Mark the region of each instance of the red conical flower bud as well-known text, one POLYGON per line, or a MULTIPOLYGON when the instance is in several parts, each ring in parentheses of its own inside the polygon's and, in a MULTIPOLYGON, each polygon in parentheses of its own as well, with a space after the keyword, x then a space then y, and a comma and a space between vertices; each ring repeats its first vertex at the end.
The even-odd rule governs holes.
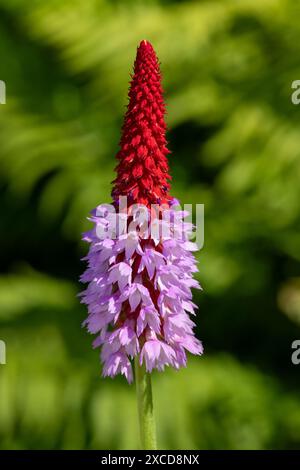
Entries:
POLYGON ((169 194, 170 186, 168 182, 171 178, 168 172, 168 164, 166 156, 169 152, 165 135, 166 131, 166 124, 164 119, 165 109, 159 64, 154 49, 150 43, 144 40, 138 46, 134 69, 134 74, 129 92, 129 102, 122 129, 122 135, 120 143, 120 150, 117 155, 119 162, 116 168, 117 176, 115 180, 112 195, 115 201, 121 196, 128 196, 128 203, 138 203, 146 205, 168 203, 171 198, 169 194))

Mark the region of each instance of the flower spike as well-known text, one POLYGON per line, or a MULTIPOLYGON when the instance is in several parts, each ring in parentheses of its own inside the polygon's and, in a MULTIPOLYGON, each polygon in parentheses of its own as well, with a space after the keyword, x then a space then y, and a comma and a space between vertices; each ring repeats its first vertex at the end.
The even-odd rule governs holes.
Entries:
POLYGON ((193 225, 183 221, 186 213, 178 210, 179 202, 170 195, 170 178, 167 157, 169 152, 166 139, 165 108, 158 60, 151 44, 144 40, 138 47, 129 94, 129 102, 123 125, 119 151, 117 155, 118 163, 112 192, 113 210, 108 210, 106 205, 100 205, 92 213, 91 219, 95 227, 83 237, 91 244, 87 258, 88 266, 81 280, 89 285, 81 295, 83 303, 87 305, 89 314, 84 323, 89 332, 97 335, 94 346, 101 347, 101 358, 103 365, 103 375, 113 377, 117 374, 123 374, 131 383, 133 376, 131 359, 135 358, 150 372, 154 369, 163 370, 166 365, 177 369, 186 365, 186 351, 196 354, 202 354, 202 345, 193 333, 194 323, 190 317, 196 307, 192 300, 191 288, 201 288, 192 275, 197 271, 196 262, 192 252, 198 248, 188 240, 193 225), (143 205, 152 229, 140 219, 134 208, 137 204, 143 205), (119 200, 123 197, 127 198, 128 207, 122 209, 119 200))

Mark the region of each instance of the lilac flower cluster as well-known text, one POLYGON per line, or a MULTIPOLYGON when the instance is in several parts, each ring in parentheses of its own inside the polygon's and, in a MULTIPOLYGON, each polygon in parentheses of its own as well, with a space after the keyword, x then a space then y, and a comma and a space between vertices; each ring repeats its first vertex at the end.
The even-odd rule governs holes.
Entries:
POLYGON ((199 283, 193 279, 193 273, 197 272, 196 262, 192 252, 197 250, 197 245, 188 240, 193 225, 184 221, 186 212, 176 210, 174 203, 168 210, 168 217, 156 221, 159 227, 159 236, 145 238, 145 234, 138 225, 133 229, 127 224, 128 231, 115 236, 111 215, 103 206, 99 206, 92 214, 90 220, 95 224, 92 230, 85 234, 84 239, 91 244, 87 257, 88 267, 80 280, 88 285, 87 289, 81 293, 82 300, 88 307, 88 317, 84 323, 91 334, 98 334, 93 345, 101 348, 101 359, 103 363, 103 376, 114 376, 119 373, 124 374, 128 381, 132 382, 132 370, 131 359, 138 355, 140 364, 144 363, 148 372, 155 368, 162 371, 165 366, 172 366, 177 369, 186 365, 186 350, 194 354, 201 354, 203 350, 200 341, 195 338, 193 331, 194 323, 188 314, 194 315, 196 306, 192 301, 191 288, 200 288, 199 283), (99 229, 104 227, 111 237, 99 238, 99 229), (162 236, 166 231, 166 225, 169 230, 169 237, 162 236))

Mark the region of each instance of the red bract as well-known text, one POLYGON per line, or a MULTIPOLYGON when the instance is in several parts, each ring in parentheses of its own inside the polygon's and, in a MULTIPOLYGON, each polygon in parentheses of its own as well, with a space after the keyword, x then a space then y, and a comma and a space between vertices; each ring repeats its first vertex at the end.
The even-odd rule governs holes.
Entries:
POLYGON ((120 143, 120 149, 116 156, 119 162, 116 168, 117 175, 112 193, 113 198, 116 202, 120 196, 128 196, 128 204, 137 203, 147 205, 168 203, 171 198, 169 194, 170 186, 168 182, 171 178, 168 172, 168 162, 166 157, 169 152, 165 135, 166 131, 166 124, 164 119, 165 109, 159 63, 152 45, 143 39, 138 48, 134 68, 134 73, 129 92, 129 102, 122 129, 122 135, 120 143))

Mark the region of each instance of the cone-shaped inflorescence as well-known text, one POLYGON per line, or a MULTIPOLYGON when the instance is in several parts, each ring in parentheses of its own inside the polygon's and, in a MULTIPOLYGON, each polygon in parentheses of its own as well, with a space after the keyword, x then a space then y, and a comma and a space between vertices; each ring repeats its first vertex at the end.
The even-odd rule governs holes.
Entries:
POLYGON ((93 211, 90 219, 95 225, 91 231, 85 234, 84 239, 90 243, 90 249, 87 257, 88 267, 81 279, 89 285, 82 295, 82 302, 87 304, 89 315, 84 323, 90 332, 98 335, 93 346, 100 347, 104 376, 114 376, 119 373, 124 374, 128 380, 132 381, 132 360, 136 355, 149 372, 154 368, 161 370, 166 366, 180 367, 186 365, 186 349, 194 354, 202 354, 202 345, 195 337, 193 331, 194 324, 188 314, 194 314, 195 305, 192 301, 191 288, 200 288, 198 282, 193 279, 193 273, 197 271, 195 259, 191 252, 197 249, 196 245, 188 241, 193 225, 182 220, 187 214, 177 209, 178 202, 169 195, 169 179, 167 159, 165 113, 158 60, 150 43, 143 40, 138 49, 129 96, 129 103, 124 123, 118 158, 117 175, 112 193, 115 213, 105 205, 100 205, 93 211), (120 197, 127 197, 126 210, 120 203, 120 197), (149 217, 151 225, 140 218, 141 212, 149 217), (144 206, 145 212, 136 207, 137 203, 144 206))
POLYGON ((119 162, 116 168, 117 176, 114 182, 115 186, 112 193, 113 198, 117 200, 120 195, 128 196, 129 202, 136 202, 146 205, 166 202, 170 199, 168 192, 170 188, 167 156, 169 152, 165 135, 166 127, 164 118, 165 108, 162 92, 161 79, 158 60, 151 44, 146 41, 142 41, 138 49, 134 67, 134 74, 129 92, 129 105, 125 116, 122 135, 120 143, 120 150, 117 155, 119 162))

